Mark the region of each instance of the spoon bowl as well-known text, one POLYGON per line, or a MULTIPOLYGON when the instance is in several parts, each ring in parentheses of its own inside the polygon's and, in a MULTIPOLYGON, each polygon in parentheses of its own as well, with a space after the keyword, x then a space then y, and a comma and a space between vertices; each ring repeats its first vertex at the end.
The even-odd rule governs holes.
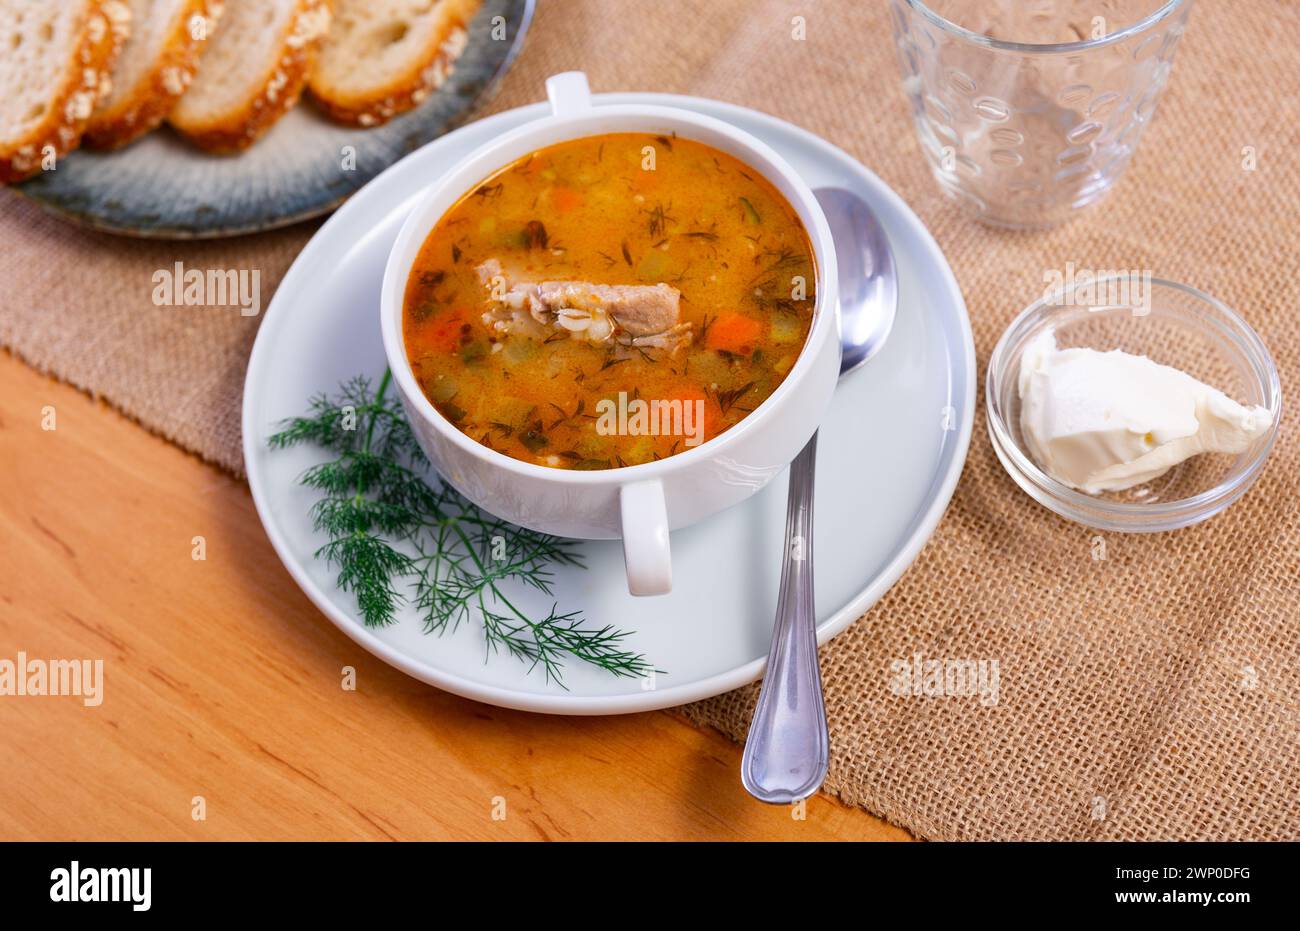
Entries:
POLYGON ((847 190, 836 188, 819 188, 813 192, 828 221, 837 254, 842 353, 840 373, 842 377, 862 366, 884 346, 894 321, 898 302, 896 265, 885 231, 872 210, 861 197, 847 190))

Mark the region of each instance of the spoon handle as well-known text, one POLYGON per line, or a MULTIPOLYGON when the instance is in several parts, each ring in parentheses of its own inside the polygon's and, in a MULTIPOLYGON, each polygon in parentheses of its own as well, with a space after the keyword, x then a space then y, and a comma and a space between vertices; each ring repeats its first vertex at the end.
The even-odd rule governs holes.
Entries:
POLYGON ((786 531, 778 609, 765 675, 744 751, 742 763, 742 780, 749 793, 766 803, 785 804, 811 795, 822 783, 828 768, 829 742, 817 656, 813 578, 813 503, 817 437, 815 433, 790 467, 786 531))

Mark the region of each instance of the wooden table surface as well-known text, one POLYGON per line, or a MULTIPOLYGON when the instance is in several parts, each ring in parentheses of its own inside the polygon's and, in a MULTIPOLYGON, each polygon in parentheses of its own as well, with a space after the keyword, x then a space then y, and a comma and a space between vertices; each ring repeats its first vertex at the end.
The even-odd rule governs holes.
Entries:
POLYGON ((106 406, 0 353, 0 658, 103 659, 103 704, 88 708, 79 697, 0 696, 0 839, 908 839, 906 832, 824 796, 808 800, 804 817, 750 800, 739 784, 740 748, 717 733, 699 730, 665 711, 612 718, 565 718, 502 710, 446 694, 393 670, 349 640, 315 609, 278 561, 259 523, 246 486, 159 439, 106 406), (191 558, 195 536, 206 538, 206 560, 191 558), (356 690, 341 687, 345 666, 355 667, 356 690), (47 407, 53 407, 55 430, 42 429, 47 407))

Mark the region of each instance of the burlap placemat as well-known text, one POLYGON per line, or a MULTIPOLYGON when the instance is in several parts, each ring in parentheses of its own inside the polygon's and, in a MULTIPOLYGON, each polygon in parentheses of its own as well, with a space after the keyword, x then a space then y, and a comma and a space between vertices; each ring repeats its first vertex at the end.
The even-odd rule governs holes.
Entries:
MULTIPOLYGON (((1022 494, 1000 468, 986 438, 981 396, 968 465, 948 514, 915 565, 881 603, 822 652, 834 754, 827 790, 930 838, 1296 838, 1300 833, 1300 705, 1300 457, 1294 413, 1284 414, 1280 441, 1259 484, 1229 511, 1195 530, 1152 536, 1097 535, 1055 517, 1022 494), (897 696, 890 691, 892 661, 920 658, 998 661, 999 699, 897 696)), ((952 263, 969 305, 981 372, 1000 330, 1041 290, 1046 269, 1139 267, 1207 289, 1244 314, 1272 349, 1286 386, 1300 370, 1300 337, 1296 336, 1300 199, 1297 45, 1300 11, 1291 3, 1202 0, 1193 12, 1166 97, 1133 165, 1109 201, 1049 234, 997 233, 963 219, 940 197, 923 164, 901 91, 883 3, 544 0, 526 47, 490 110, 539 100, 546 75, 582 67, 597 90, 651 90, 700 94, 759 108, 813 130, 854 154, 904 196, 934 233, 952 263), (805 17, 806 41, 791 38, 794 16, 805 17), (1257 169, 1242 170, 1245 146, 1255 147, 1257 169)), ((151 273, 179 261, 201 268, 259 268, 268 295, 313 227, 209 244, 143 244, 78 230, 6 191, 0 198, 0 340, 33 365, 103 396, 146 426, 221 466, 240 473, 239 410, 244 363, 258 322, 227 309, 159 308, 151 303, 151 273)), ((755 695, 752 686, 684 709, 691 719, 743 738, 755 695)))

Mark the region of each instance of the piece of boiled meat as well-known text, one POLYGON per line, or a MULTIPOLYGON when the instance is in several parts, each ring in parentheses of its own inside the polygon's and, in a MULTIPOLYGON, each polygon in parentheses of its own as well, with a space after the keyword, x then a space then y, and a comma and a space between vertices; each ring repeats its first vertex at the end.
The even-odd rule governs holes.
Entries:
POLYGON ((675 350, 691 341, 691 324, 680 322, 680 291, 667 285, 608 285, 577 281, 554 281, 532 282, 515 281, 505 273, 498 259, 489 259, 476 268, 480 279, 490 292, 488 309, 482 316, 484 323, 496 332, 544 338, 562 329, 572 338, 596 342, 614 341, 623 346, 675 350))

